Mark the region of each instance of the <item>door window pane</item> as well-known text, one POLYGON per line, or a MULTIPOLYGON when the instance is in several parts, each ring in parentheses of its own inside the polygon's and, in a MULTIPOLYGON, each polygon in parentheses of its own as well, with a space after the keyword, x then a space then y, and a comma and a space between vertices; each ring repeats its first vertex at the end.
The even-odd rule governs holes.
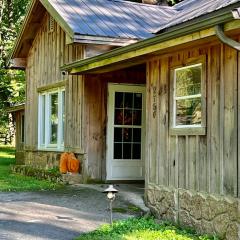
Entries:
POLYGON ((132 128, 123 128, 123 142, 132 142, 132 128))
POLYGON ((141 142, 141 129, 140 128, 137 128, 133 129, 133 142, 141 142))
POLYGON ((122 142, 123 141, 123 137, 122 130, 124 129, 120 128, 114 128, 114 142, 122 142))
POLYGON ((134 93, 134 108, 137 109, 142 109, 142 94, 140 93, 134 93))
POLYGON ((57 144, 58 130, 58 93, 55 93, 50 95, 50 99, 51 105, 50 104, 51 109, 50 122, 50 143, 53 144, 57 144))
POLYGON ((132 159, 141 159, 141 144, 133 144, 133 154, 132 159))
POLYGON ((117 109, 116 111, 115 109, 115 122, 114 120, 115 125, 123 125, 123 114, 124 116, 123 110, 121 110, 117 109))
POLYGON ((116 92, 115 95, 115 108, 123 108, 123 101, 124 103, 123 96, 124 96, 122 92, 116 92))
POLYGON ((130 108, 134 107, 133 106, 133 93, 125 93, 124 96, 125 94, 124 101, 124 107, 125 109, 130 108))
POLYGON ((138 126, 142 125, 142 111, 140 110, 134 110, 133 113, 133 125, 138 125, 138 126))
POLYGON ((115 92, 115 107, 114 114, 115 112, 114 121, 114 159, 126 159, 130 160, 133 159, 141 159, 141 134, 142 128, 141 130, 142 120, 142 93, 117 92, 115 92), (121 125, 128 126, 124 128, 120 128, 120 126, 115 125, 121 125))
POLYGON ((114 159, 122 159, 123 158, 122 155, 122 143, 114 143, 114 159))
POLYGON ((132 158, 131 155, 131 150, 132 144, 126 143, 124 143, 123 146, 123 159, 131 159, 132 158))
POLYGON ((133 111, 131 110, 125 110, 124 113, 124 125, 132 125, 132 115, 133 111))

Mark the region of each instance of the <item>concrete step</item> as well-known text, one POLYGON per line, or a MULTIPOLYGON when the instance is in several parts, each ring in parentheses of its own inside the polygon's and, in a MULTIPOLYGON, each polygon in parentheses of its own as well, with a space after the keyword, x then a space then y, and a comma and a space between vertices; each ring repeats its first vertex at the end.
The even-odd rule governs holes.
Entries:
POLYGON ((83 178, 81 174, 77 173, 69 173, 65 174, 62 174, 62 179, 64 183, 70 184, 70 185, 83 183, 83 178))

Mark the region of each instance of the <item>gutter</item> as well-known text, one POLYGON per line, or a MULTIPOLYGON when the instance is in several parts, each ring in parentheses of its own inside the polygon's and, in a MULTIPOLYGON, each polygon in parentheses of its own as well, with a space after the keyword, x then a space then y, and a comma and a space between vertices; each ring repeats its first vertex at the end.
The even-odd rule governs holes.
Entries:
MULTIPOLYGON (((237 19, 240 19, 239 15, 232 9, 240 7, 240 3, 237 3, 225 8, 208 14, 203 17, 197 18, 193 20, 168 29, 164 32, 154 37, 144 40, 138 42, 124 47, 121 47, 103 54, 93 57, 87 59, 79 60, 69 64, 63 65, 60 70, 64 71, 71 72, 72 69, 95 63, 99 61, 106 60, 117 56, 148 47, 166 41, 189 34, 202 30, 237 19)), ((154 53, 154 48, 153 51, 154 53)))
POLYGON ((230 38, 225 35, 223 26, 222 25, 218 25, 216 26, 215 27, 215 31, 216 35, 221 42, 225 44, 238 51, 240 51, 240 43, 230 38))

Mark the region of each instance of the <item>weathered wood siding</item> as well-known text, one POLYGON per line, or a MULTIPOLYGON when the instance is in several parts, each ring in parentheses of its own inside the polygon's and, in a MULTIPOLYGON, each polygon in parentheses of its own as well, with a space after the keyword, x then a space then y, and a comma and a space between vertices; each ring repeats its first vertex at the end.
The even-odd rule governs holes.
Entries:
POLYGON ((83 46, 79 44, 75 45, 66 45, 66 35, 59 25, 54 20, 54 27, 52 31, 49 31, 49 20, 50 16, 46 13, 41 26, 35 38, 27 59, 27 66, 26 70, 27 86, 26 93, 27 97, 26 106, 26 149, 31 150, 35 150, 37 147, 38 135, 37 137, 38 129, 38 123, 37 119, 38 113, 38 95, 40 91, 57 87, 59 82, 66 88, 66 117, 65 132, 69 133, 65 135, 65 145, 68 150, 78 152, 82 151, 82 117, 81 115, 83 92, 82 76, 70 76, 69 78, 61 73, 60 68, 64 63, 68 63, 78 59, 83 58, 83 46))
POLYGON ((106 175, 106 145, 107 111, 108 83, 113 82, 113 83, 132 84, 146 84, 145 64, 140 66, 109 73, 96 75, 91 75, 85 76, 85 98, 84 96, 85 108, 84 114, 85 116, 85 126, 84 130, 85 138, 84 136, 85 147, 87 155, 87 159, 88 173, 91 178, 101 179, 105 179, 106 175))
POLYGON ((148 61, 147 66, 147 124, 146 128, 147 136, 146 156, 148 169, 146 182, 150 183, 212 193, 238 196, 238 135, 237 131, 238 123, 238 59, 239 57, 236 51, 220 43, 216 43, 205 47, 197 47, 193 48, 189 47, 183 51, 175 52, 169 55, 155 57, 148 61), (189 58, 196 58, 200 56, 206 56, 206 97, 207 107, 206 112, 207 116, 206 121, 206 135, 202 136, 172 135, 169 133, 170 111, 170 68, 177 65, 181 65, 189 58))

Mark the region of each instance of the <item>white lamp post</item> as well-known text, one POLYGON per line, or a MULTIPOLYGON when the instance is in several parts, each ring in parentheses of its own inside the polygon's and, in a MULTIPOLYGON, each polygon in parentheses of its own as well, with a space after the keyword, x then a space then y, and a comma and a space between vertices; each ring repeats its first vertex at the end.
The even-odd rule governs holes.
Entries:
POLYGON ((107 197, 109 201, 110 207, 110 223, 112 226, 112 203, 115 199, 116 195, 116 193, 119 191, 112 186, 114 185, 109 185, 109 187, 103 191, 103 193, 107 193, 107 197))

